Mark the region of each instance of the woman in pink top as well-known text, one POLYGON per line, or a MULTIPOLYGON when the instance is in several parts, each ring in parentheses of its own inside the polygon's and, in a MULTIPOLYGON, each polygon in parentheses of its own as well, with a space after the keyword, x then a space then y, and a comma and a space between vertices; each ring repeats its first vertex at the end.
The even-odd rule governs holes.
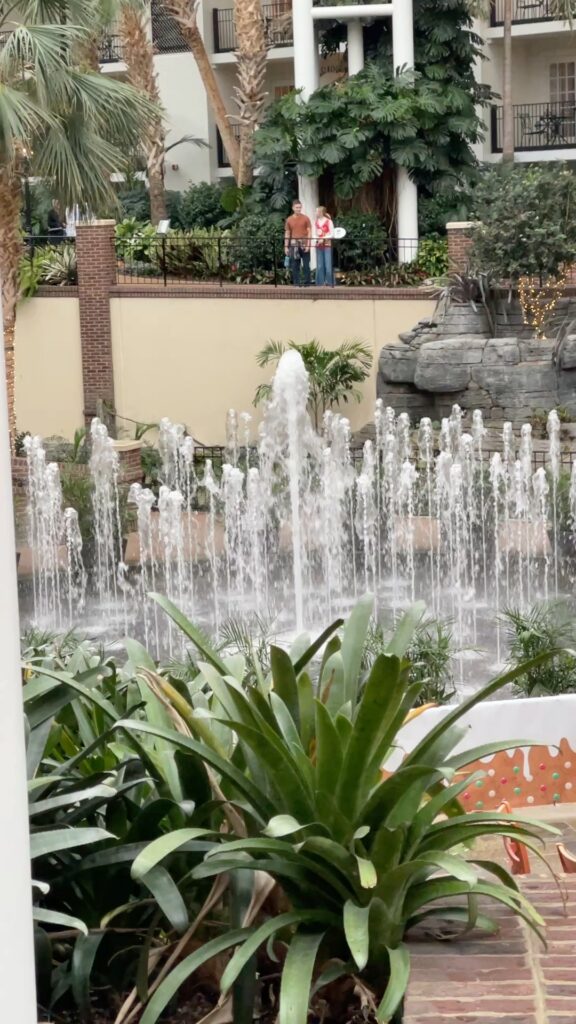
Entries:
POLYGON ((334 227, 333 222, 325 207, 319 206, 316 211, 314 229, 316 252, 316 286, 334 286, 332 238, 334 237, 334 227))

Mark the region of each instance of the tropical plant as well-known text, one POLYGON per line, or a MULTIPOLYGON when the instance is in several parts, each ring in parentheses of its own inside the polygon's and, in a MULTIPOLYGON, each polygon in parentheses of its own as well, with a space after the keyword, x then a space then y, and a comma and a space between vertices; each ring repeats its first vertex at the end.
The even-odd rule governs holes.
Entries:
POLYGON ((429 278, 438 278, 448 274, 449 266, 448 246, 445 238, 425 238, 420 241, 418 248, 417 265, 429 278))
POLYGON ((330 984, 336 981, 349 1001, 356 989, 380 1022, 391 1021, 401 1004, 409 976, 409 951, 403 939, 413 925, 434 917, 491 930, 494 925, 477 911, 477 896, 487 896, 509 908, 540 935, 543 922, 502 865, 465 854, 477 838, 488 835, 515 838, 538 853, 536 825, 495 812, 466 814, 458 798, 483 772, 466 775, 466 766, 511 744, 500 742, 453 754, 463 735, 459 720, 483 700, 547 660, 546 653, 496 679, 443 717, 398 765, 391 765, 401 727, 413 716, 422 685, 409 683, 406 652, 423 609, 416 606, 401 622, 386 652, 378 655, 366 679, 360 669, 372 609, 372 599, 361 600, 338 638, 339 619, 310 646, 308 638, 299 638, 290 652, 272 646, 269 676, 259 671, 256 686, 243 687, 244 659, 224 659, 165 597, 155 598, 201 653, 193 692, 178 690, 143 663, 140 673, 171 704, 174 729, 132 719, 115 724, 118 734, 156 738, 202 761, 227 822, 227 829, 183 828, 153 841, 132 865, 132 877, 145 883, 159 868, 174 881, 183 869, 173 863, 193 842, 210 844, 201 863, 190 862, 188 877, 213 880, 212 907, 228 884, 243 895, 228 929, 223 922, 212 939, 157 974, 148 987, 149 998, 140 1024, 154 1024, 181 986, 210 958, 235 950, 222 973, 220 1011, 227 1013, 234 986, 249 1020, 258 980, 272 958, 280 986, 272 1008, 286 1024, 304 1024, 317 991, 330 1000, 330 984), (326 644, 317 669, 312 664, 326 644))
POLYGON ((19 272, 19 297, 24 299, 34 296, 41 284, 54 286, 71 285, 77 284, 77 263, 75 245, 65 243, 57 246, 48 245, 32 246, 28 247, 21 257, 19 272))
POLYGON ((473 193, 473 217, 478 223, 474 231, 469 259, 474 272, 490 273, 496 281, 517 283, 520 277, 543 279, 549 277, 558 278, 565 267, 572 263, 576 240, 576 176, 567 168, 543 164, 485 168, 480 176, 473 193))
POLYGON ((198 228, 190 232, 169 231, 162 239, 161 245, 155 248, 154 263, 164 275, 176 277, 194 277, 200 279, 208 279, 216 277, 228 260, 228 238, 226 233, 217 228, 198 228))
MULTIPOLYGON (((433 704, 446 704, 452 701, 456 695, 453 670, 453 662, 458 653, 450 624, 439 619, 424 618, 417 626, 406 652, 410 663, 408 679, 411 684, 420 684, 421 691, 415 706, 433 704)), ((363 667, 370 668, 378 656, 387 650, 391 639, 380 625, 372 624, 368 631, 363 659, 363 667)))
POLYGON ((339 269, 344 272, 358 270, 373 269, 380 264, 384 263, 389 251, 389 240, 386 228, 379 216, 373 213, 364 213, 351 212, 338 215, 337 222, 338 226, 344 228, 347 236, 338 245, 337 253, 339 269))
POLYGON ((565 652, 563 648, 573 648, 575 643, 573 616, 569 607, 561 600, 548 603, 538 604, 525 612, 518 609, 508 609, 503 615, 509 646, 509 660, 512 665, 518 665, 542 653, 556 652, 545 662, 528 671, 515 681, 515 692, 521 696, 534 697, 576 692, 576 656, 565 652))
POLYGON ((151 223, 142 223, 129 216, 115 226, 115 241, 117 257, 126 262, 150 262, 153 257, 154 249, 158 239, 156 230, 151 223))
MULTIPOLYGON (((260 178, 271 187, 274 205, 282 209, 294 184, 295 174, 324 179, 337 198, 356 201, 382 212, 391 227, 393 219, 392 168, 399 165, 408 168, 415 181, 425 189, 445 187, 453 190, 474 169, 475 161, 471 146, 481 138, 482 126, 477 110, 491 95, 475 81, 474 66, 481 42, 472 31, 472 21, 466 0, 416 0, 414 6, 415 72, 394 77, 393 69, 391 29, 387 19, 379 19, 364 35, 369 60, 364 70, 350 79, 318 89, 306 103, 294 93, 271 104, 256 137, 256 158, 260 178)), ((334 48, 340 45, 341 38, 334 38, 334 48)))
POLYGON ((20 225, 22 176, 49 181, 66 206, 80 205, 96 212, 115 200, 110 176, 126 167, 127 153, 134 149, 139 139, 145 135, 156 112, 149 102, 129 85, 80 67, 75 61, 83 41, 90 37, 95 0, 56 0, 49 4, 26 0, 16 6, 8 2, 0 3, 0 30, 4 33, 0 56, 0 276, 2 280, 4 335, 11 434, 15 432, 14 403, 14 337, 19 265, 22 248, 20 225))
POLYGON ((204 182, 190 186, 182 195, 180 214, 183 229, 207 228, 218 225, 223 219, 225 215, 221 201, 223 193, 221 185, 204 182))
MULTIPOLYGON (((256 356, 259 367, 277 364, 286 350, 295 350, 300 354, 309 377, 309 409, 315 425, 319 429, 325 411, 331 407, 352 400, 360 402, 362 397, 360 387, 369 376, 372 364, 372 353, 365 343, 358 341, 346 341, 334 349, 327 349, 314 339, 312 341, 299 344, 291 341, 286 344, 274 341, 269 342, 256 356)), ((257 389, 254 401, 255 405, 269 398, 272 384, 261 384, 257 389)))

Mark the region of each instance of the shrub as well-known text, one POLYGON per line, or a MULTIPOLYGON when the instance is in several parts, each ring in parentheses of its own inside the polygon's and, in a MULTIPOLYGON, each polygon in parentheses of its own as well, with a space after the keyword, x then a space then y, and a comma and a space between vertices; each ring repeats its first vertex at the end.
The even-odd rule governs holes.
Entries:
POLYGON ((203 182, 189 187, 186 191, 181 194, 179 208, 179 221, 183 229, 208 228, 215 226, 226 217, 221 203, 222 189, 220 185, 203 182))
POLYGON ((284 226, 285 218, 280 214, 264 213, 245 215, 231 230, 229 256, 231 271, 234 275, 256 274, 260 271, 273 271, 275 265, 279 266, 283 263, 284 253, 284 226))
POLYGON ((137 182, 131 187, 126 187, 119 189, 117 194, 120 207, 120 217, 124 220, 134 220, 140 222, 148 222, 150 219, 150 200, 148 190, 143 182, 137 182))
POLYGON ((170 231, 157 245, 155 251, 155 262, 159 270, 168 276, 207 279, 217 277, 221 268, 225 267, 229 258, 228 252, 229 246, 227 235, 216 228, 197 228, 189 232, 170 231))
POLYGON ((346 237, 337 244, 337 267, 344 272, 359 270, 371 270, 376 266, 385 262, 389 246, 388 234, 384 225, 376 214, 351 212, 335 217, 335 224, 346 229, 346 237))
POLYGON ((76 250, 74 244, 64 242, 59 245, 40 245, 26 250, 20 261, 19 276, 20 293, 22 298, 29 298, 35 294, 41 284, 54 285, 76 285, 78 280, 76 250))
MULTIPOLYGON (((540 654, 553 652, 561 648, 574 646, 574 633, 572 616, 566 605, 558 601, 547 604, 538 604, 526 612, 511 608, 505 612, 503 618, 507 628, 507 638, 510 645, 510 661, 512 665, 517 665, 540 654)), ((558 653, 522 676, 515 682, 515 692, 521 696, 534 697, 576 692, 576 657, 565 653, 558 653)))
POLYGON ((417 267, 425 273, 428 278, 440 278, 447 274, 449 269, 448 244, 446 238, 424 238, 420 243, 418 249, 418 256, 416 262, 417 267))
POLYGON ((132 261, 139 262, 151 262, 157 241, 157 232, 152 224, 139 222, 133 217, 124 220, 116 226, 115 232, 117 257, 127 263, 132 261))

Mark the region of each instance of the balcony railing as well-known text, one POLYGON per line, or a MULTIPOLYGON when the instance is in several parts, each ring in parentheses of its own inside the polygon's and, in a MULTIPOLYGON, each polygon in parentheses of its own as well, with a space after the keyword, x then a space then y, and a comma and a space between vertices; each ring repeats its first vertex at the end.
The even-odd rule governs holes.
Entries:
MULTIPOLYGON (((217 158, 218 168, 223 169, 230 168, 230 164, 226 153, 220 131, 216 128, 217 138, 217 158)), ((241 126, 237 124, 231 124, 232 133, 239 142, 240 139, 241 126)))
POLYGON ((122 37, 116 34, 106 34, 101 40, 99 46, 99 60, 101 64, 115 63, 124 61, 124 43, 122 37))
MULTIPOLYGON (((272 47, 287 46, 293 46, 292 8, 290 0, 277 0, 262 5, 265 21, 268 44, 272 47)), ((232 52, 237 49, 237 43, 234 22, 234 12, 232 8, 223 9, 215 8, 213 14, 214 52, 219 53, 232 52)))
MULTIPOLYGON (((576 103, 548 103, 514 105, 514 146, 516 151, 550 150, 576 148, 576 103)), ((492 152, 497 153, 502 151, 503 135, 503 120, 502 107, 493 107, 491 113, 491 130, 492 152)))
MULTIPOLYGON (((512 0, 512 19, 514 24, 519 24, 537 21, 559 20, 560 16, 558 12, 558 0, 512 0)), ((490 22, 493 27, 504 25, 504 12, 506 0, 493 0, 491 8, 490 22)))

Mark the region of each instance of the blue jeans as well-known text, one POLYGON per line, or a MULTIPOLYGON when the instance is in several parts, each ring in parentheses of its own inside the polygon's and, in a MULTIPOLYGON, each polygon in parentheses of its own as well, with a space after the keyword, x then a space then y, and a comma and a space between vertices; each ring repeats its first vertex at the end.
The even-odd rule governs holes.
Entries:
POLYGON ((332 246, 318 246, 316 249, 316 259, 317 263, 316 274, 316 286, 327 286, 334 287, 332 251, 332 246))
POLYGON ((300 246, 290 246, 290 264, 291 268, 293 285, 298 286, 302 286, 301 273, 302 268, 304 286, 310 286, 310 251, 300 246))

